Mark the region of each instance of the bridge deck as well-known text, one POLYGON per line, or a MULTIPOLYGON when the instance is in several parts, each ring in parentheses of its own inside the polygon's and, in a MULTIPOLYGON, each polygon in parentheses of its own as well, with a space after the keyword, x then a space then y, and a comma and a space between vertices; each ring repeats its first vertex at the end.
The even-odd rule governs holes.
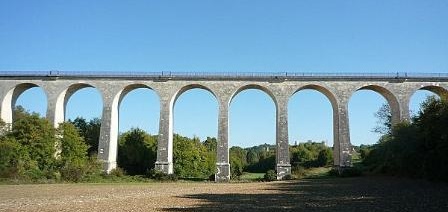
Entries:
POLYGON ((385 81, 396 80, 403 81, 407 80, 414 81, 448 81, 448 73, 409 73, 405 72, 373 73, 322 73, 300 72, 164 72, 123 72, 101 71, 88 72, 86 71, 0 71, 0 78, 24 78, 28 77, 39 78, 98 78, 138 79, 142 78, 147 79, 174 80, 277 80, 284 81, 289 80, 293 81, 310 80, 331 81, 336 80, 376 80, 385 81))

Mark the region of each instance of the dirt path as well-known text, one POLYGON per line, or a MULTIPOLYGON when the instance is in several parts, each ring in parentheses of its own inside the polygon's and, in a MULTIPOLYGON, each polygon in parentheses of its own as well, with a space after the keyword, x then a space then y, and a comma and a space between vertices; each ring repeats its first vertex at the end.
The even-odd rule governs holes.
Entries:
POLYGON ((0 185, 0 211, 448 211, 448 185, 440 183, 431 183, 423 181, 383 177, 363 177, 361 178, 349 178, 319 179, 288 182, 217 184, 213 183, 188 183, 184 182, 172 183, 128 184, 65 184, 43 185, 0 185))

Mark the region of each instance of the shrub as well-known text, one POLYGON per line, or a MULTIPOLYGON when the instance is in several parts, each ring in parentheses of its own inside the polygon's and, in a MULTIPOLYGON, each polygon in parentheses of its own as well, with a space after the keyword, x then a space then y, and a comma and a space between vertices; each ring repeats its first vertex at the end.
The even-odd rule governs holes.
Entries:
POLYGON ((267 181, 273 181, 277 180, 277 175, 275 171, 273 170, 269 170, 265 173, 264 178, 264 180, 267 181))
POLYGON ((173 167, 176 174, 183 178, 199 178, 206 179, 209 175, 214 173, 215 169, 216 159, 215 154, 210 154, 206 146, 196 137, 192 139, 175 134, 173 138, 173 157, 174 163, 173 167))
POLYGON ((215 174, 213 174, 209 176, 209 181, 210 181, 214 182, 215 180, 215 174))
POLYGON ((109 174, 109 175, 117 177, 122 177, 126 175, 126 173, 122 168, 118 167, 112 170, 111 171, 109 174))
POLYGON ((162 172, 157 170, 151 169, 148 173, 148 177, 152 178, 153 179, 161 181, 177 181, 178 179, 177 175, 173 173, 174 174, 166 174, 162 172))
POLYGON ((326 148, 319 151, 318 156, 315 162, 315 166, 319 167, 323 167, 329 165, 333 162, 333 154, 331 149, 330 148, 326 148))
POLYGON ((9 178, 15 178, 19 176, 20 168, 21 161, 23 157, 21 153, 22 153, 21 149, 23 149, 21 146, 15 139, 6 137, 4 138, 0 138, 0 177, 9 178))
POLYGON ((301 178, 305 176, 306 172, 305 168, 301 166, 293 166, 292 169, 292 175, 293 175, 297 178, 301 178))
POLYGON ((283 179, 284 180, 293 180, 294 179, 293 175, 289 174, 288 174, 284 176, 283 179))
POLYGON ((82 180, 85 175, 87 171, 87 167, 85 163, 66 163, 60 170, 62 179, 67 181, 74 182, 78 182, 82 180))
POLYGON ((118 158, 118 165, 124 169, 128 174, 133 175, 144 175, 146 171, 151 168, 154 164, 156 160, 157 144, 156 136, 152 136, 148 134, 144 131, 140 129, 136 128, 122 134, 119 139, 118 158))
POLYGON ((354 167, 348 167, 346 168, 333 168, 329 173, 330 176, 347 177, 353 177, 360 176, 362 175, 362 171, 360 168, 354 167))

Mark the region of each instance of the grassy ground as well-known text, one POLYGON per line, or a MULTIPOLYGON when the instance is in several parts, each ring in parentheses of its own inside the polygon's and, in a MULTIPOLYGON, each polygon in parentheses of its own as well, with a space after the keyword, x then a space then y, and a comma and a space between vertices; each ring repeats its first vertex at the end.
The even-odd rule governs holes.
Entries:
MULTIPOLYGON (((331 169, 331 167, 320 167, 316 168, 311 168, 303 170, 300 174, 300 176, 295 176, 296 178, 305 179, 318 178, 322 178, 329 177, 329 173, 331 169)), ((265 173, 252 173, 246 172, 239 178, 243 181, 255 181, 260 180, 264 178, 265 173)))
POLYGON ((356 178, 325 178, 305 179, 297 181, 238 183, 219 184, 207 182, 131 183, 99 184, 56 184, 34 185, 0 185, 0 211, 333 211, 448 211, 448 184, 440 183, 432 183, 425 181, 387 177, 358 177, 356 178))
POLYGON ((308 179, 317 178, 322 178, 329 177, 329 173, 332 168, 330 167, 320 167, 316 168, 312 168, 305 170, 305 172, 302 178, 308 179))
POLYGON ((266 173, 250 173, 246 172, 239 178, 242 180, 256 180, 263 179, 263 178, 265 174, 266 173))

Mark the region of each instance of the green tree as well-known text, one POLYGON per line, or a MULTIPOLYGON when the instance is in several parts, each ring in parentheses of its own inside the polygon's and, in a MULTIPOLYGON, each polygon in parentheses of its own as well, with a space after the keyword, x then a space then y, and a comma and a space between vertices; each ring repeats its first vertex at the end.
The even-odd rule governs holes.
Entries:
POLYGON ((95 156, 97 153, 100 133, 101 123, 101 119, 97 118, 92 119, 88 123, 84 118, 80 117, 78 117, 72 121, 70 119, 69 122, 72 123, 78 130, 79 134, 83 137, 85 142, 89 147, 88 152, 89 156, 95 156))
POLYGON ((250 164, 255 164, 259 162, 259 156, 257 152, 255 150, 251 149, 249 151, 248 149, 247 158, 247 163, 250 164))
POLYGON ((89 147, 85 143, 83 139, 79 134, 76 128, 73 124, 67 122, 65 123, 61 123, 58 128, 58 134, 59 142, 61 146, 61 151, 60 156, 63 163, 71 162, 76 160, 80 160, 84 162, 88 159, 87 155, 87 151, 89 147))
POLYGON ((128 174, 133 175, 142 175, 146 174, 149 170, 153 169, 156 160, 157 154, 157 137, 149 135, 145 131, 135 128, 121 135, 119 139, 118 158, 118 163, 119 167, 123 168, 128 174))
POLYGON ((307 142, 305 143, 300 143, 299 145, 290 147, 291 157, 291 164, 296 167, 300 167, 299 166, 307 168, 314 167, 319 167, 329 165, 332 163, 333 158, 332 153, 332 149, 326 146, 324 142, 307 142))
POLYGON ((217 150, 217 142, 216 138, 208 137, 207 137, 205 141, 203 143, 204 146, 206 147, 207 151, 214 152, 218 151, 217 150))
POLYGON ((318 156, 316 160, 316 164, 314 164, 318 167, 322 167, 330 165, 333 163, 333 156, 332 152, 330 148, 326 148, 321 150, 320 149, 318 156))
POLYGON ((204 146, 206 150, 205 155, 206 153, 206 165, 207 169, 206 170, 206 174, 209 173, 211 174, 209 175, 214 175, 216 163, 217 155, 217 142, 216 138, 208 137, 207 138, 203 143, 203 147, 204 146))
POLYGON ((55 157, 57 140, 55 134, 55 130, 51 124, 47 119, 41 118, 35 113, 31 114, 21 111, 15 113, 19 114, 14 121, 11 134, 23 148, 25 148, 28 153, 30 160, 36 162, 38 166, 38 170, 31 175, 38 177, 43 173, 47 178, 51 178, 54 174, 57 163, 55 157), (40 171, 41 173, 36 173, 40 171))
POLYGON ((247 165, 246 157, 247 152, 243 148, 235 146, 232 146, 229 151, 230 163, 231 173, 231 177, 237 179, 243 174, 243 171, 246 165, 247 165))
POLYGON ((448 181, 448 102, 431 97, 422 104, 420 112, 413 118, 411 123, 402 123, 394 126, 390 133, 383 136, 377 144, 373 146, 371 150, 363 162, 371 171, 378 172, 424 178, 434 180, 441 180, 448 181))
POLYGON ((20 143, 16 141, 13 137, 1 136, 0 139, 0 178, 20 178, 20 176, 24 174, 26 161, 27 157, 27 152, 24 152, 22 147, 20 143))
POLYGON ((176 174, 180 177, 189 178, 201 178, 208 179, 211 174, 214 174, 215 166, 214 162, 216 156, 211 157, 206 147, 200 142, 199 138, 194 138, 192 139, 175 134, 174 137, 174 170, 176 174))
POLYGON ((80 136, 76 127, 72 124, 67 122, 60 124, 57 130, 58 132, 58 138, 60 146, 60 158, 61 174, 63 179, 76 182, 81 180, 86 174, 88 170, 88 160, 87 153, 88 147, 81 136, 80 136))
POLYGON ((375 132, 381 134, 388 134, 391 132, 392 128, 392 117, 391 110, 389 104, 385 103, 380 108, 374 115, 377 119, 377 126, 374 127, 373 132, 375 132))

